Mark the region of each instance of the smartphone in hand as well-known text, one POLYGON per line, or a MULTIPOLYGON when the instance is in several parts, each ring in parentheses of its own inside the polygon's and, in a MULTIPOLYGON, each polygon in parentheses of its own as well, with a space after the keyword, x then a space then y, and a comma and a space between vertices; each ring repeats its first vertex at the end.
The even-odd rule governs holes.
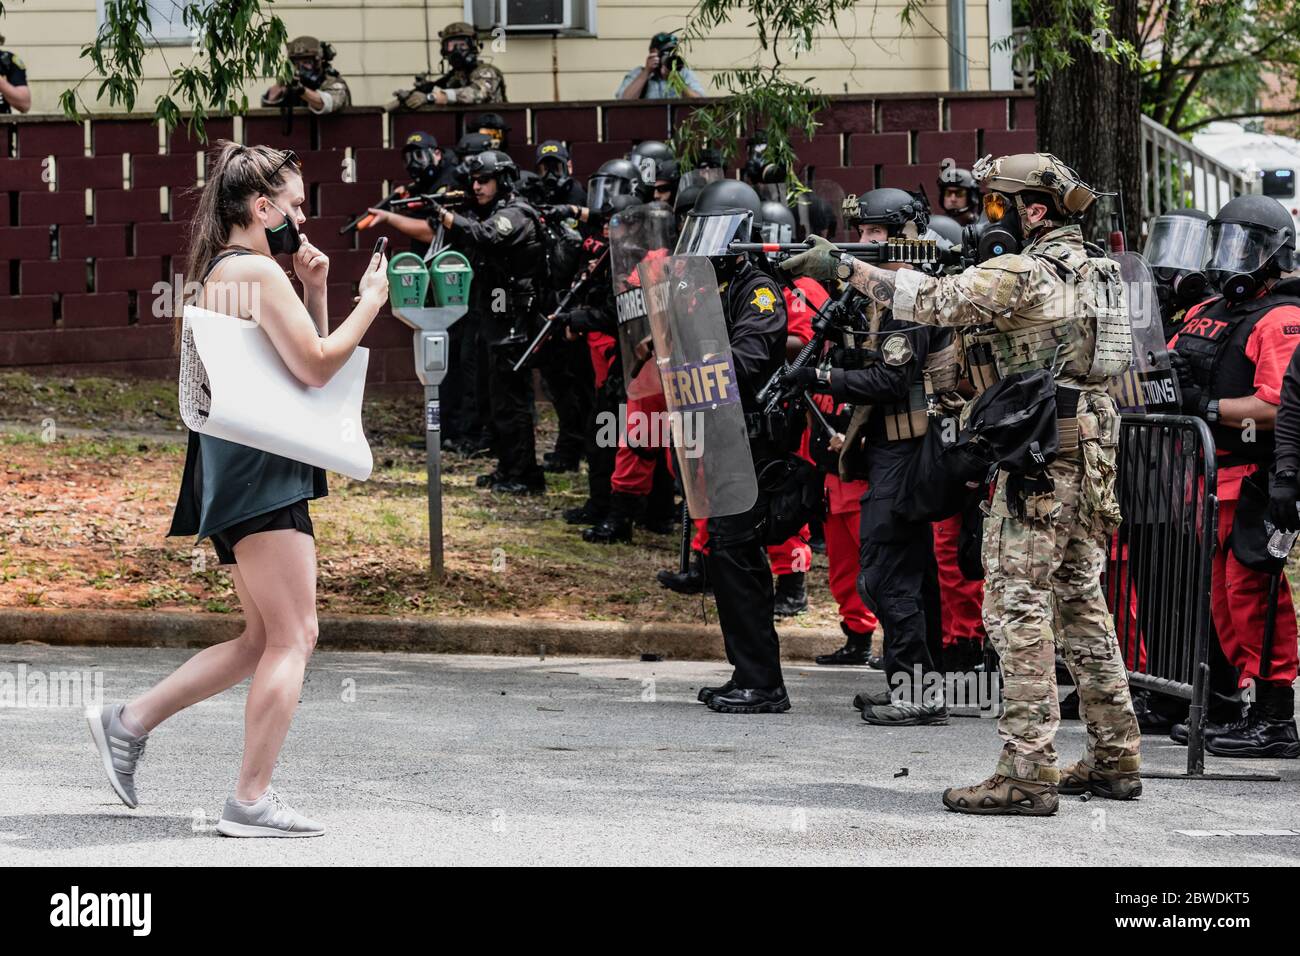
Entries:
POLYGON ((376 254, 382 255, 386 253, 386 249, 388 242, 388 237, 382 235, 376 242, 372 254, 372 256, 376 254))

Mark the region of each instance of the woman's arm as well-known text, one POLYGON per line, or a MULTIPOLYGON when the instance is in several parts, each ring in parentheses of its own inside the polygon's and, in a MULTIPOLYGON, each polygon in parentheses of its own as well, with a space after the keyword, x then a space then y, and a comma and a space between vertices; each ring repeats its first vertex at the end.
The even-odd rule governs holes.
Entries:
POLYGON ((255 316, 288 368, 304 385, 322 388, 348 360, 387 299, 386 261, 377 253, 361 280, 359 302, 349 316, 331 333, 322 337, 311 314, 275 261, 264 257, 240 257, 239 279, 258 283, 255 316))

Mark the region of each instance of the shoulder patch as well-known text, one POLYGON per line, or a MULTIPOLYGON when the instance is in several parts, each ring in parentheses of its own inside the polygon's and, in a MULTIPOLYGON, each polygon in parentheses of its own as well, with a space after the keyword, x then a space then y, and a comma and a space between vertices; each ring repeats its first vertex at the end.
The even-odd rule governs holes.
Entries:
POLYGON ((760 312, 774 312, 774 307, 776 300, 776 293, 768 286, 760 286, 755 290, 753 299, 749 303, 756 306, 760 312))
POLYGON ((17 68, 21 70, 25 70, 25 63, 21 57, 16 54, 13 54, 11 60, 12 64, 17 68))
POLYGON ((501 214, 494 219, 494 224, 498 232, 502 235, 508 235, 513 231, 514 225, 508 216, 501 214))
POLYGON ((976 267, 980 269, 993 269, 1010 272, 1025 273, 1032 271, 1034 264, 1033 257, 1022 254, 1010 253, 988 259, 976 267))
POLYGON ((900 333, 893 333, 886 338, 880 349, 884 363, 891 366, 903 366, 913 357, 914 352, 907 335, 900 333))

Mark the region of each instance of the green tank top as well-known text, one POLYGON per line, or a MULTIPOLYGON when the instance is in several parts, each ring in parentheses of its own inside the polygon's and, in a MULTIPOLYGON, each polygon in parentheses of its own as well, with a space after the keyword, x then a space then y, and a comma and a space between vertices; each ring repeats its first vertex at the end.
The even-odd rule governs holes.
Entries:
MULTIPOLYGON (((243 521, 305 499, 310 500, 326 496, 328 491, 324 469, 225 440, 189 432, 185 468, 168 536, 195 535, 202 539, 243 521)), ((233 250, 215 257, 204 275, 204 283, 219 262, 233 255, 251 254, 233 250)))

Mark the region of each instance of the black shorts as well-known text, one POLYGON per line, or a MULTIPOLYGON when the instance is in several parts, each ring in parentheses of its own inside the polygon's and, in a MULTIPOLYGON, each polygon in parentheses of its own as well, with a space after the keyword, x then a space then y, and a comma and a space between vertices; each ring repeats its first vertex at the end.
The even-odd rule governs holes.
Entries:
POLYGON ((293 504, 247 519, 212 535, 211 540, 218 556, 220 565, 236 564, 234 546, 244 538, 257 533, 276 530, 296 530, 314 537, 314 530, 308 509, 308 499, 301 499, 293 504))

